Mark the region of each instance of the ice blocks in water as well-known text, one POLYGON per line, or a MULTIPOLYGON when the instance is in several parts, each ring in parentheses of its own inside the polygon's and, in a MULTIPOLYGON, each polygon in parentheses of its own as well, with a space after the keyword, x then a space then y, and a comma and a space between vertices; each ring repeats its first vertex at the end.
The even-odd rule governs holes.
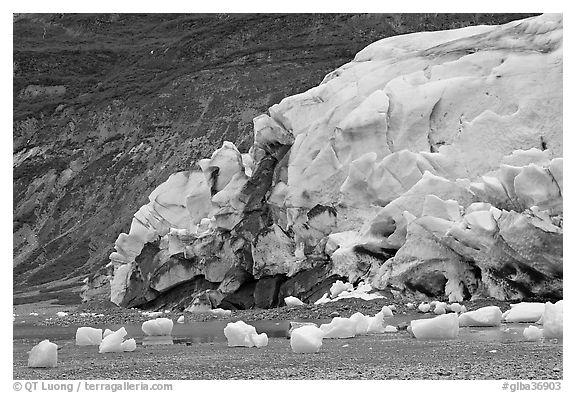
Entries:
POLYGON ((498 306, 487 306, 476 310, 464 313, 459 316, 459 326, 463 327, 468 326, 483 327, 500 326, 502 318, 502 312, 498 306))
POLYGON ((57 351, 58 347, 57 344, 53 343, 46 339, 42 341, 31 349, 29 353, 28 363, 28 367, 39 368, 57 367, 57 351))
POLYGON ((298 353, 317 353, 322 345, 322 340, 324 336, 324 332, 316 326, 307 325, 299 327, 292 332, 290 339, 290 344, 293 352, 298 353))
POLYGON ((535 326, 530 325, 529 327, 524 329, 523 332, 523 336, 529 341, 536 341, 540 340, 543 336, 543 329, 541 329, 535 326))
POLYGON ((293 296, 289 296, 289 297, 284 298, 284 303, 285 301, 286 306, 291 307, 296 306, 300 306, 305 304, 299 299, 293 296))
POLYGON ((320 325, 320 329, 325 333, 324 338, 348 338, 355 337, 356 333, 356 323, 352 320, 348 318, 336 317, 328 324, 324 324, 320 325))
POLYGON ((99 345, 102 341, 103 338, 102 333, 102 329, 98 329, 90 327, 79 327, 76 332, 76 345, 80 346, 99 345))
POLYGON ((544 303, 521 302, 516 304, 511 304, 511 309, 505 312, 502 316, 506 322, 523 322, 532 323, 536 322, 541 318, 544 311, 544 303))
POLYGON ((124 341, 121 345, 122 350, 125 352, 131 352, 135 350, 136 348, 136 343, 135 339, 131 339, 124 341))
POLYGON ((228 345, 230 347, 242 346, 245 347, 262 347, 268 345, 268 338, 265 333, 257 334, 255 327, 251 325, 249 325, 242 321, 236 321, 238 322, 228 323, 224 330, 224 334, 227 339, 228 345))
POLYGON ((167 336, 171 335, 172 330, 173 326, 173 320, 166 318, 157 318, 153 320, 145 321, 142 325, 142 330, 146 335, 153 336, 167 336))
POLYGON ((563 338, 563 299, 553 304, 549 302, 546 302, 544 312, 542 317, 543 327, 543 334, 545 338, 563 338))
POLYGON ((440 315, 436 317, 429 319, 412 320, 410 324, 412 334, 418 339, 452 339, 457 337, 459 327, 458 316, 452 312, 448 314, 440 315))
POLYGON ((116 352, 122 352, 124 351, 122 347, 123 339, 127 333, 124 327, 121 328, 105 337, 100 344, 99 349, 99 353, 116 352))

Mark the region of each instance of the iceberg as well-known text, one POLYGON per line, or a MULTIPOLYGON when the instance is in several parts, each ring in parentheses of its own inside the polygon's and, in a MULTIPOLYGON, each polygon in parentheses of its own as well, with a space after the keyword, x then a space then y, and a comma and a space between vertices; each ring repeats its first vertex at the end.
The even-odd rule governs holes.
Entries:
POLYGON ((563 299, 553 304, 549 302, 545 302, 545 308, 544 312, 542 316, 543 328, 543 334, 545 338, 563 338, 563 299))
POLYGON ((125 352, 131 352, 135 350, 136 348, 136 343, 135 339, 132 338, 123 342, 121 345, 122 350, 125 352))
POLYGON ((502 318, 502 312, 498 306, 487 306, 476 310, 467 312, 460 315, 458 319, 460 327, 470 326, 483 327, 500 326, 502 318))
POLYGON ((124 327, 122 327, 111 334, 107 335, 100 344, 99 349, 99 353, 116 352, 122 352, 124 351, 122 347, 123 339, 127 333, 124 327))
POLYGON ((102 333, 102 329, 98 329, 90 327, 79 327, 76 332, 76 345, 80 346, 99 345, 102 341, 103 338, 102 333))
POLYGON ((57 367, 57 351, 58 347, 57 344, 53 343, 47 339, 42 341, 31 349, 29 353, 28 363, 28 367, 37 368, 42 368, 57 367))
POLYGON ((511 304, 511 309, 505 312, 502 316, 506 322, 519 322, 534 323, 538 321, 543 315, 545 306, 544 303, 526 302, 522 302, 515 304, 511 304))
POLYGON ((529 341, 536 341, 540 340, 543 336, 543 329, 541 329, 535 326, 530 325, 529 327, 524 329, 523 332, 523 336, 529 341))
POLYGON ((254 347, 252 346, 261 347, 268 345, 268 338, 265 333, 257 334, 255 327, 242 321, 228 323, 224 330, 224 334, 227 339, 228 345, 230 347, 254 347))
POLYGON ((157 318, 153 320, 145 321, 142 325, 142 330, 146 335, 153 336, 168 336, 171 334, 173 326, 173 320, 166 318, 157 318))
POLYGON ((324 338, 350 338, 355 337, 356 333, 356 323, 352 320, 348 318, 336 317, 328 324, 321 324, 319 329, 325 333, 324 338))
POLYGON ((355 334, 358 335, 363 335, 367 333, 371 319, 369 316, 366 316, 359 312, 357 312, 352 315, 349 319, 355 323, 355 334))
POLYGON ((410 324, 412 334, 418 339, 453 339, 457 337, 459 328, 459 324, 457 315, 453 313, 442 315, 429 319, 412 320, 410 324))
POLYGON ((291 350, 295 353, 313 353, 318 352, 321 346, 324 335, 324 331, 315 326, 308 325, 299 327, 292 332, 290 339, 291 350))

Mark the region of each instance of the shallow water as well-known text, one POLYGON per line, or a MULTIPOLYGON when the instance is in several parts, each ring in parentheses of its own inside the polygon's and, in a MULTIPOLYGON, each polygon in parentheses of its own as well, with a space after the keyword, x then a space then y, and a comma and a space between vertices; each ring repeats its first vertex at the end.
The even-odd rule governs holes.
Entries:
MULTIPOLYGON (((141 329, 141 323, 131 324, 106 326, 96 323, 90 326, 103 329, 108 328, 114 330, 124 326, 128 333, 127 338, 133 338, 141 345, 162 345, 217 342, 226 342, 223 330, 230 321, 193 322, 182 324, 175 323, 172 332, 172 336, 164 337, 151 337, 144 335, 141 329)), ((46 338, 61 345, 75 343, 75 334, 78 326, 61 327, 55 326, 44 327, 34 326, 21 326, 14 325, 13 334, 13 341, 14 347, 29 347, 46 338)), ((507 323, 497 327, 470 327, 460 328, 457 340, 474 342, 499 343, 526 341, 522 333, 524 328, 528 327, 530 323, 507 323)), ((290 326, 290 320, 266 320, 260 321, 246 322, 255 327, 258 333, 265 333, 270 337, 286 337, 290 326)), ((384 324, 394 326, 417 318, 413 316, 397 315, 385 319, 384 324)), ((318 320, 296 319, 295 321, 320 323, 329 323, 331 319, 318 320)), ((418 318, 430 318, 434 315, 417 315, 418 318)), ((546 340, 558 343, 562 345, 562 340, 546 340)), ((387 337, 398 333, 386 333, 387 337)))

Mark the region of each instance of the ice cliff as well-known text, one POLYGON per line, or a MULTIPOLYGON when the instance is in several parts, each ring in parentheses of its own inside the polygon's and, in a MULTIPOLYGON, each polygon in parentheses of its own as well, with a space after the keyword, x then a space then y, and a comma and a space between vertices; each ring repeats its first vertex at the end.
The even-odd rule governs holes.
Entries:
POLYGON ((248 154, 243 154, 229 141, 188 171, 175 173, 150 194, 148 203, 136 212, 128 234, 121 233, 110 256, 111 301, 125 307, 165 303, 187 307, 201 292, 214 307, 271 307, 289 295, 312 302, 320 298, 337 279, 368 282, 378 289, 390 289, 395 295, 444 296, 455 302, 475 296, 515 299, 530 296, 562 297, 562 84, 562 15, 544 15, 497 26, 477 26, 454 30, 403 35, 377 41, 359 52, 353 60, 327 75, 319 86, 285 99, 254 119, 254 143, 248 154))

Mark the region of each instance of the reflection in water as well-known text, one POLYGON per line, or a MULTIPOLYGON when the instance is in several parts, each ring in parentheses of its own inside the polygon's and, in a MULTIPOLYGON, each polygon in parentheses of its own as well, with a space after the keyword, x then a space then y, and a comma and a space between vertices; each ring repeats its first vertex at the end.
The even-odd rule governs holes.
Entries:
POLYGON ((172 336, 145 336, 142 341, 142 345, 169 345, 174 344, 174 342, 172 336))
MULTIPOLYGON (((223 342, 227 341, 223 331, 227 324, 238 319, 222 321, 196 322, 175 325, 170 336, 144 336, 139 323, 133 324, 106 326, 95 324, 96 328, 110 328, 115 331, 124 325, 128 334, 126 338, 134 338, 142 345, 161 345, 223 342)), ((46 338, 61 345, 69 345, 75 343, 75 334, 77 327, 73 326, 65 327, 40 327, 34 326, 18 327, 14 326, 13 337, 13 343, 15 347, 21 345, 27 348, 46 338)), ((456 340, 460 341, 493 342, 505 343, 510 342, 526 341, 522 333, 530 324, 514 323, 507 323, 497 327, 489 327, 481 328, 471 327, 461 328, 456 340)), ((277 337, 287 337, 290 325, 290 320, 265 320, 246 322, 255 327, 258 333, 266 333, 270 338, 277 337)), ((384 323, 388 325, 397 325, 403 323, 409 323, 410 319, 415 319, 413 315, 401 315, 385 318, 384 323)), ((304 319, 294 319, 300 322, 313 322, 317 324, 329 323, 331 319, 316 320, 304 319)), ((546 339, 543 341, 562 344, 562 340, 550 340, 546 339)), ((423 314, 416 317, 417 318, 429 318, 434 316, 423 314)), ((384 337, 400 337, 389 333, 384 337)))

